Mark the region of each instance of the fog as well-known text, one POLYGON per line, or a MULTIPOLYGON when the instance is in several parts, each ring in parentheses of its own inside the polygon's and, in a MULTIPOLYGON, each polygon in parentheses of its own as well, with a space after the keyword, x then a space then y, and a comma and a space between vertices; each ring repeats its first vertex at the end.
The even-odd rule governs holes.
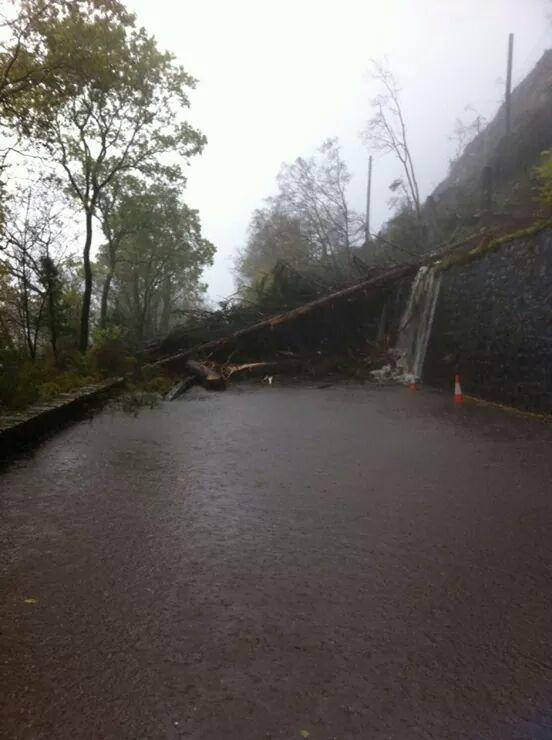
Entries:
MULTIPOLYGON (((468 105, 487 118, 492 117, 503 97, 508 32, 515 32, 514 85, 521 81, 552 41, 552 24, 547 16, 551 4, 546 0, 459 0, 450 3, 439 0, 342 0, 338 3, 320 0, 232 0, 203 0, 199 2, 168 0, 129 0, 128 5, 164 48, 170 49, 199 83, 193 95, 190 120, 208 136, 207 150, 190 165, 187 201, 200 211, 205 234, 218 248, 215 265, 206 272, 210 298, 215 301, 235 291, 233 272, 234 255, 246 238, 250 215, 273 191, 280 164, 311 153, 326 137, 338 137, 353 177, 349 191, 352 206, 364 210, 368 152, 359 135, 370 114, 370 102, 378 88, 369 76, 370 60, 386 58, 400 83, 411 147, 423 197, 427 196, 445 175, 456 145, 450 140, 456 118, 470 116, 464 109, 468 105)), ((389 218, 389 184, 399 172, 391 156, 374 155, 372 231, 389 218)))

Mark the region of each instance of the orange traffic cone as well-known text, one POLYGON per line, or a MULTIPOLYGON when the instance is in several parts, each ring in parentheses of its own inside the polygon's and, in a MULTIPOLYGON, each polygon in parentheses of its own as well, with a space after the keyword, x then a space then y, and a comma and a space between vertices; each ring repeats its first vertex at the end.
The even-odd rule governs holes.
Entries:
POLYGON ((458 373, 455 377, 454 401, 455 404, 462 404, 464 400, 460 380, 460 376, 458 373))
POLYGON ((414 374, 408 373, 403 376, 403 381, 404 385, 408 387, 412 391, 417 391, 417 379, 414 374))

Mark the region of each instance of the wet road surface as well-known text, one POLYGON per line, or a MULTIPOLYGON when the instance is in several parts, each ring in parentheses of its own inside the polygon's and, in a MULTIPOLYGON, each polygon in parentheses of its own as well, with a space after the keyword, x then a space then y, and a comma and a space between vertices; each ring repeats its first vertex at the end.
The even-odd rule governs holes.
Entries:
POLYGON ((480 407, 453 408, 449 396, 361 386, 318 388, 272 386, 207 394, 198 390, 182 400, 142 411, 135 417, 111 409, 67 429, 0 473, 1 598, 0 735, 4 738, 237 738, 384 739, 552 739, 552 425, 480 407))

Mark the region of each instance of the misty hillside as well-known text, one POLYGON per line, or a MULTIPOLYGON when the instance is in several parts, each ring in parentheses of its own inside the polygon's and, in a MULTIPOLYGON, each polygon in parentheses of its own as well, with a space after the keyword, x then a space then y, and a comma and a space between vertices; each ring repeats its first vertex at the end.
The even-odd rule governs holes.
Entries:
POLYGON ((552 49, 544 54, 531 72, 512 92, 511 103, 511 133, 506 135, 505 104, 502 104, 493 120, 468 144, 460 157, 452 163, 449 174, 438 186, 426 202, 426 211, 434 211, 437 236, 447 236, 455 221, 463 221, 469 214, 474 215, 486 210, 497 220, 502 216, 514 221, 532 217, 536 209, 533 174, 542 151, 552 147, 552 49), (489 185, 485 198, 486 180, 489 185))

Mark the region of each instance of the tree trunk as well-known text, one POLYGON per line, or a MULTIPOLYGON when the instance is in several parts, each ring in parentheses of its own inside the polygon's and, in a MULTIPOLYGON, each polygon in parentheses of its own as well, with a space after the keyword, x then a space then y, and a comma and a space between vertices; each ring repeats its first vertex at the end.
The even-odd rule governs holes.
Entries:
POLYGON ((24 254, 22 265, 22 276, 21 280, 22 290, 22 314, 24 338, 29 352, 30 359, 34 362, 35 356, 35 348, 32 339, 32 330, 29 303, 29 295, 28 284, 25 255, 24 254))
POLYGON ((200 384, 206 388, 212 390, 221 390, 225 388, 226 384, 224 377, 214 370, 196 361, 190 360, 186 363, 187 370, 192 373, 193 376, 196 377, 200 384))
POLYGON ((7 345, 10 349, 14 349, 15 347, 14 339, 2 313, 0 311, 0 328, 2 331, 2 339, 3 343, 7 345))
POLYGON ((147 309, 145 305, 146 298, 144 296, 144 303, 142 303, 138 282, 138 278, 134 275, 132 288, 133 298, 133 314, 134 312, 133 322, 135 326, 135 339, 137 348, 141 346, 144 334, 144 322, 147 309))
POLYGON ((101 299, 100 318, 100 328, 105 329, 107 324, 107 315, 108 303, 110 288, 114 273, 113 268, 110 267, 106 276, 104 282, 102 289, 101 299))
POLYGON ((89 333, 90 311, 93 279, 90 256, 90 252, 92 241, 92 225, 93 213, 91 209, 86 210, 86 235, 83 253, 84 281, 84 288, 81 315, 79 349, 83 354, 87 351, 89 342, 89 333))
POLYGON ((50 328, 50 335, 51 345, 55 363, 57 364, 58 357, 57 344, 57 321, 54 290, 54 286, 49 278, 48 283, 48 317, 50 328))
POLYGON ((164 279, 161 314, 158 333, 166 334, 169 330, 171 310, 171 282, 170 277, 164 279))

